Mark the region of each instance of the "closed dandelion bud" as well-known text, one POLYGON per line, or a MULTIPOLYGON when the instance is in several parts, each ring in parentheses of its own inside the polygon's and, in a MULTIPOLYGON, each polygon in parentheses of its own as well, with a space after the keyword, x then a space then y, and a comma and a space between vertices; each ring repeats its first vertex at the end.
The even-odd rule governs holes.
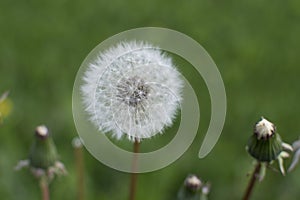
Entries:
POLYGON ((277 159, 283 149, 282 144, 283 143, 280 136, 276 131, 276 128, 273 123, 263 118, 258 122, 257 122, 254 128, 254 133, 250 138, 248 142, 247 149, 250 155, 260 162, 270 162, 277 159))
POLYGON ((200 190, 203 184, 199 178, 195 175, 189 175, 185 180, 183 185, 180 189, 177 196, 178 200, 192 200, 196 199, 199 200, 200 198, 201 192, 200 190))
POLYGON ((49 132, 47 127, 43 125, 36 127, 34 141, 31 148, 29 158, 30 166, 34 168, 45 169, 45 170, 52 166, 54 166, 57 160, 57 153, 56 148, 52 139, 49 132))
POLYGON ((192 192, 196 192, 201 188, 202 184, 201 180, 196 176, 195 175, 191 175, 187 177, 184 183, 184 187, 188 190, 192 192))

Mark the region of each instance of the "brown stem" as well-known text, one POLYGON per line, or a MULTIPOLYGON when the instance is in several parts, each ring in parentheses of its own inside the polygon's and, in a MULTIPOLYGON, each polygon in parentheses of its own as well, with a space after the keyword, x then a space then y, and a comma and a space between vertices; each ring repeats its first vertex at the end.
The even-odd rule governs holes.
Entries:
MULTIPOLYGON (((137 163, 138 156, 139 155, 135 154, 133 158, 132 169, 131 178, 130 189, 130 193, 129 200, 135 200, 136 189, 137 185, 137 175, 139 174, 135 173, 137 168, 137 165, 138 161, 137 163)), ((139 142, 136 138, 134 144, 134 149, 133 151, 134 153, 138 153, 139 151, 139 142)))
POLYGON ((259 176, 261 168, 261 164, 262 163, 258 162, 253 172, 249 183, 244 195, 243 200, 249 200, 255 184, 257 182, 255 181, 259 179, 259 176))
POLYGON ((49 190, 49 186, 46 178, 42 177, 40 181, 40 186, 42 194, 42 200, 50 200, 49 190))
POLYGON ((77 146, 79 147, 74 147, 76 163, 77 179, 77 184, 78 200, 84 200, 84 168, 83 151, 82 146, 77 146))

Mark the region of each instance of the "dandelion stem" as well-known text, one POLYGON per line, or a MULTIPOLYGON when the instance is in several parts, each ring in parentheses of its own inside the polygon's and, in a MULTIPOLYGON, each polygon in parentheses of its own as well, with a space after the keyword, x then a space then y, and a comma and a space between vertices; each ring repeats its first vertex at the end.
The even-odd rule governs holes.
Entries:
MULTIPOLYGON (((139 155, 135 154, 133 158, 132 169, 131 178, 130 189, 130 193, 129 200, 135 200, 137 184, 137 175, 139 174, 135 173, 137 168, 137 165, 138 161, 137 163, 138 156, 139 155)), ((136 139, 135 139, 133 152, 136 153, 138 153, 139 151, 139 141, 136 139)))
POLYGON ((243 200, 249 200, 253 190, 255 184, 258 179, 259 181, 259 176, 261 168, 261 164, 259 161, 256 165, 256 166, 252 174, 251 178, 244 195, 243 200))
POLYGON ((42 194, 42 200, 50 200, 49 189, 49 187, 48 182, 46 177, 41 177, 40 182, 40 186, 42 194))
POLYGON ((84 200, 84 167, 83 154, 83 150, 81 145, 78 145, 80 146, 74 147, 75 158, 76 160, 77 185, 78 196, 78 200, 84 200))

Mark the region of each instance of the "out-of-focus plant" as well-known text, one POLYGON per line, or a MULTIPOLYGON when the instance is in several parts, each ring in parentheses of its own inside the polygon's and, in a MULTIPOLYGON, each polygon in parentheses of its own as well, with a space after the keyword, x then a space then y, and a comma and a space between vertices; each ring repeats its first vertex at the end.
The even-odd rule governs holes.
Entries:
POLYGON ((9 91, 7 91, 3 93, 0 97, 0 124, 1 124, 4 118, 8 116, 11 112, 13 107, 12 101, 8 98, 9 94, 9 91))
POLYGON ((75 137, 72 141, 72 145, 74 149, 75 159, 76 168, 77 178, 77 189, 78 195, 77 193, 78 200, 84 200, 85 198, 85 186, 84 181, 84 164, 83 149, 83 145, 81 140, 79 137, 75 137))
POLYGON ((24 167, 28 167, 32 173, 39 181, 40 186, 42 193, 43 200, 50 200, 49 187, 50 182, 54 179, 55 175, 64 175, 67 173, 63 164, 58 160, 58 156, 56 148, 47 127, 43 125, 37 127, 35 131, 34 140, 30 150, 28 159, 19 161, 19 162, 15 169, 18 170, 24 167))
POLYGON ((262 117, 260 121, 255 124, 253 133, 250 137, 246 148, 248 152, 256 161, 256 165, 251 177, 243 198, 245 200, 249 199, 253 190, 256 180, 262 181, 266 172, 266 168, 273 164, 277 159, 280 171, 284 176, 286 172, 284 168, 283 159, 289 157, 289 153, 286 151, 293 152, 292 146, 282 141, 281 136, 277 132, 275 125, 269 121, 262 117))
POLYGON ((210 191, 210 184, 208 183, 204 183, 195 175, 189 175, 185 180, 179 191, 177 195, 177 200, 206 200, 208 199, 208 195, 210 191))
POLYGON ((294 150, 293 160, 290 166, 289 167, 288 172, 290 172, 295 169, 295 168, 299 162, 300 158, 300 139, 296 140, 295 142, 293 142, 292 146, 294 150))

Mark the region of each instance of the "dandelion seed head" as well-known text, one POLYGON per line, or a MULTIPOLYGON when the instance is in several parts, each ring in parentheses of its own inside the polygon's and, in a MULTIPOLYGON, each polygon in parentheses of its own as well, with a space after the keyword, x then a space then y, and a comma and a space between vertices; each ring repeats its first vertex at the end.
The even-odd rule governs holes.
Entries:
POLYGON ((174 119, 181 100, 181 91, 183 87, 183 82, 179 73, 169 57, 158 48, 146 43, 140 42, 123 42, 100 53, 96 59, 90 63, 83 79, 84 83, 81 88, 83 103, 92 123, 97 127, 99 131, 106 133, 111 132, 115 137, 120 138, 126 134, 129 140, 148 138, 162 132, 165 127, 171 126, 174 119))

